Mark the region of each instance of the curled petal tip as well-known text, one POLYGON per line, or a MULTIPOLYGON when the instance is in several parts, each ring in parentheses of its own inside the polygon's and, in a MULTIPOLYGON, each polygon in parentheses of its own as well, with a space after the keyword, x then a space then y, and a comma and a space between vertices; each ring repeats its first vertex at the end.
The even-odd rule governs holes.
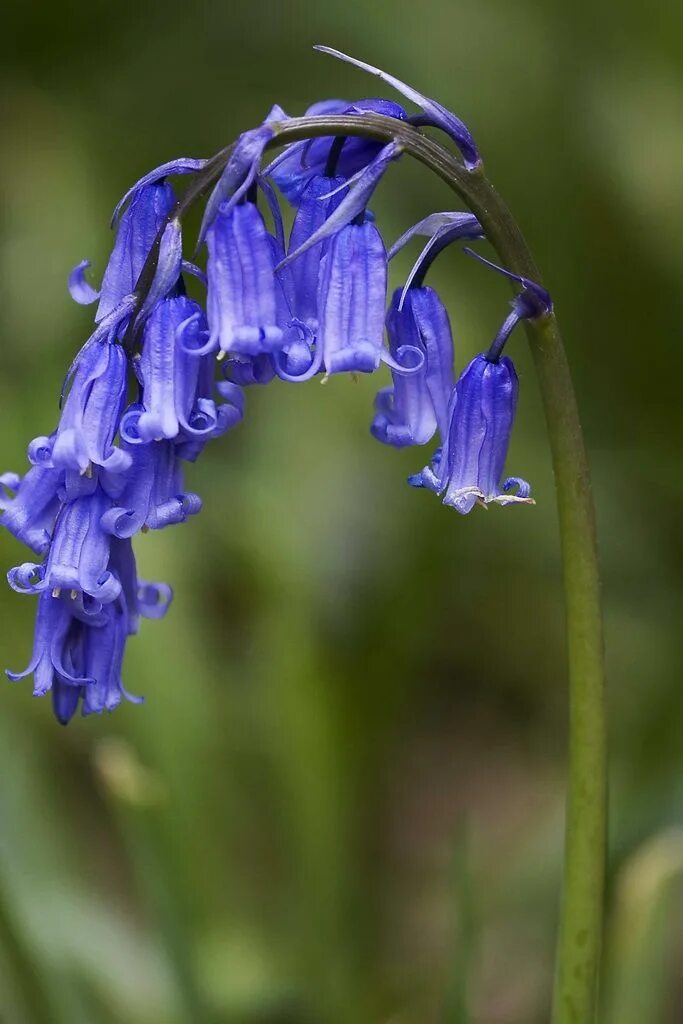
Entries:
POLYGON ((424 368, 425 362, 425 355, 417 346, 409 345, 400 346, 393 357, 385 348, 380 354, 381 360, 395 372, 401 376, 409 377, 419 373, 424 368), (410 361, 409 365, 405 363, 406 356, 410 361))
POLYGON ((87 280, 85 275, 87 270, 91 265, 91 261, 86 259, 81 261, 70 273, 68 279, 68 289, 73 300, 79 304, 84 305, 88 305, 93 303, 99 299, 101 293, 92 286, 87 280))
POLYGON ((530 496, 531 490, 530 484, 521 478, 511 477, 505 480, 502 487, 503 493, 491 499, 497 503, 503 505, 518 503, 536 505, 535 499, 530 496), (516 493, 508 493, 516 488, 516 493))

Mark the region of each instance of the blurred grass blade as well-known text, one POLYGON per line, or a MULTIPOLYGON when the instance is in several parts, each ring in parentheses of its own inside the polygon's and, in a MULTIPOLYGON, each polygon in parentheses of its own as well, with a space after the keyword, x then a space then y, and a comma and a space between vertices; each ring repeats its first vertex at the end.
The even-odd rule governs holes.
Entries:
POLYGON ((0 889, 0 954, 5 955, 14 987, 25 1010, 24 1020, 29 1024, 55 1024, 62 1019, 58 1009, 59 1001, 51 997, 48 979, 49 973, 32 955, 29 944, 2 889, 0 889))
POLYGON ((624 865, 618 881, 615 910, 610 930, 609 955, 609 970, 607 975, 605 1024, 642 1024, 666 1019, 666 1008, 673 993, 669 990, 671 979, 676 976, 675 966, 671 963, 677 912, 683 900, 683 829, 672 829, 656 836, 639 848, 624 865))
POLYGON ((443 1018, 444 1024, 471 1024, 470 997, 473 965, 477 954, 478 933, 474 886, 471 872, 469 830, 464 822, 455 843, 452 865, 452 890, 454 897, 454 910, 455 926, 453 930, 453 944, 452 971, 447 992, 443 1018))
POLYGON ((136 879, 141 900, 145 903, 158 929, 178 989, 180 1017, 184 1024, 208 1024, 212 1019, 196 976, 194 954, 189 938, 189 929, 185 916, 178 872, 174 871, 175 853, 168 838, 164 815, 166 795, 160 778, 138 761, 131 746, 123 739, 111 739, 100 744, 96 754, 96 767, 107 795, 112 803, 136 879))

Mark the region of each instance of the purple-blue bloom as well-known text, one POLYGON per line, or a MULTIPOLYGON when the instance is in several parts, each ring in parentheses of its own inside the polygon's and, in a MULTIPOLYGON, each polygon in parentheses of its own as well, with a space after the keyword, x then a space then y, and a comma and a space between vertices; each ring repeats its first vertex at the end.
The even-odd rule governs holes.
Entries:
POLYGON ((425 487, 443 494, 443 502, 463 514, 469 513, 477 503, 486 504, 493 502, 500 504, 523 503, 532 504, 529 484, 517 478, 509 478, 501 484, 516 408, 518 389, 518 378, 511 360, 506 356, 493 363, 482 353, 473 359, 460 376, 451 400, 449 429, 442 448, 431 465, 409 481, 414 486, 425 487), (517 493, 509 493, 516 485, 517 493))
POLYGON ((153 310, 144 327, 142 351, 137 371, 142 387, 141 410, 136 423, 137 436, 144 442, 176 437, 182 425, 187 429, 194 410, 201 357, 200 353, 206 338, 206 322, 201 306, 185 296, 179 296, 161 300, 153 310))
MULTIPOLYGON (((74 687, 78 695, 78 687, 91 680, 86 679, 83 672, 83 643, 85 624, 72 616, 69 606, 69 598, 60 596, 55 597, 48 591, 39 595, 33 649, 29 664, 25 670, 18 673, 6 669, 7 678, 15 682, 30 675, 34 677, 33 695, 41 696, 52 690, 56 683, 74 687)), ((58 714, 60 721, 72 717, 58 714)), ((100 621, 97 616, 94 621, 100 621)))
POLYGON ((52 465, 58 468, 77 470, 82 473, 86 472, 91 464, 101 466, 112 472, 120 472, 126 469, 129 460, 122 451, 113 445, 127 389, 127 360, 123 349, 116 343, 96 342, 84 348, 79 359, 69 393, 66 399, 54 441, 51 458, 52 465))
MULTIPOLYGON (((336 138, 327 136, 289 145, 265 170, 264 175, 270 176, 287 200, 295 206, 299 203, 310 180, 317 175, 329 176, 338 175, 346 179, 350 178, 374 160, 382 148, 384 143, 368 138, 360 137, 336 138)), ((402 120, 407 118, 405 110, 395 102, 379 98, 370 98, 351 103, 333 99, 315 103, 306 110, 306 116, 349 113, 376 113, 402 120)))
POLYGON ((18 673, 7 670, 6 675, 14 682, 33 674, 35 697, 51 692, 55 715, 62 724, 67 725, 81 702, 83 715, 114 710, 123 698, 138 704, 142 700, 126 692, 121 677, 123 656, 127 637, 136 631, 139 615, 157 619, 166 614, 172 595, 168 586, 138 580, 129 541, 112 541, 111 565, 119 586, 119 594, 115 600, 104 605, 94 601, 88 606, 66 594, 44 591, 39 595, 32 657, 26 669, 18 673))
POLYGON ((88 261, 83 261, 69 274, 69 292, 82 306, 98 301, 94 330, 66 372, 59 423, 52 434, 35 438, 28 447, 29 468, 23 478, 9 472, 0 476, 0 523, 41 558, 15 566, 7 575, 14 590, 38 597, 32 661, 23 673, 7 673, 12 680, 33 674, 35 695, 51 692, 56 717, 65 725, 80 708, 84 716, 114 709, 128 695, 122 683, 124 646, 143 618, 162 618, 173 596, 168 585, 139 580, 131 538, 140 532, 181 523, 201 510, 201 497, 184 487, 184 471, 212 441, 244 417, 244 385, 341 373, 374 372, 383 360, 392 370, 392 385, 378 391, 371 431, 383 443, 397 447, 427 444, 438 432, 441 444, 431 464, 410 482, 436 491, 463 514, 476 504, 530 502, 528 483, 502 478, 516 406, 518 377, 502 349, 518 320, 542 316, 553 308, 548 294, 536 283, 489 264, 522 286, 489 350, 472 361, 454 386, 453 343, 448 315, 437 293, 423 282, 436 253, 455 240, 483 238, 482 227, 472 213, 433 213, 403 235, 388 254, 368 204, 390 164, 402 154, 399 121, 441 128, 457 143, 469 170, 478 167, 480 157, 466 125, 444 107, 384 72, 326 48, 321 48, 382 78, 422 109, 410 119, 401 105, 382 99, 320 101, 307 114, 379 114, 395 120, 394 142, 330 135, 291 145, 262 173, 261 161, 286 116, 280 107, 210 161, 179 157, 147 173, 123 196, 114 213, 115 240, 99 293, 87 280, 88 261), (181 216, 224 165, 204 210, 199 240, 207 245, 207 273, 183 259, 181 216), (386 313, 388 262, 415 233, 430 239, 386 313), (178 204, 166 176, 203 171, 208 171, 178 204), (287 253, 281 207, 271 180, 296 209, 287 253), (186 296, 184 274, 192 273, 206 290, 205 302, 186 296))
POLYGON ((102 524, 103 517, 111 506, 111 500, 98 486, 92 493, 78 498, 63 505, 56 521, 47 559, 43 566, 26 563, 9 571, 8 580, 15 590, 26 593, 34 593, 49 589, 54 592, 64 590, 74 594, 83 593, 103 603, 114 600, 120 592, 120 584, 108 568, 110 552, 110 539, 102 524))
POLYGON ((104 711, 113 711, 124 698, 133 703, 139 704, 143 702, 143 698, 131 695, 125 688, 122 681, 122 663, 128 633, 126 609, 119 601, 106 605, 103 611, 104 622, 100 625, 86 630, 83 671, 91 681, 82 686, 82 715, 100 714, 104 711))
POLYGON ((164 181, 143 186, 133 193, 129 204, 118 222, 115 244, 102 280, 101 295, 96 317, 98 323, 118 306, 123 298, 133 292, 141 271, 159 231, 175 205, 175 196, 172 187, 164 181))
POLYGON ((318 288, 321 264, 328 245, 323 241, 309 248, 308 241, 321 227, 342 201, 344 195, 337 190, 346 180, 340 176, 330 177, 315 175, 305 184, 294 220, 289 241, 289 253, 300 253, 291 264, 287 280, 290 291, 290 304, 293 315, 315 334, 318 327, 318 288))
POLYGON ((8 496, 0 493, 0 523, 14 536, 37 554, 42 556, 47 551, 59 508, 58 490, 60 486, 62 474, 58 470, 40 465, 34 465, 21 479, 17 474, 7 473, 0 475, 0 483, 5 490, 15 494, 8 496))
POLYGON ((250 356, 279 350, 284 344, 283 299, 281 285, 275 273, 277 255, 274 240, 268 233, 262 216, 254 203, 247 202, 229 209, 222 206, 206 235, 208 251, 208 294, 207 307, 211 346, 224 352, 250 356))
POLYGON ((202 502, 198 495, 184 490, 182 480, 182 471, 178 448, 172 441, 163 440, 149 443, 126 443, 126 448, 130 452, 132 463, 127 475, 125 488, 113 507, 108 508, 102 515, 101 524, 104 531, 120 539, 131 537, 144 527, 158 529, 181 522, 200 511, 202 502))
POLYGON ((383 351, 384 320, 387 283, 387 258, 383 240, 373 221, 367 217, 363 224, 350 224, 341 229, 330 241, 322 270, 319 289, 319 328, 317 340, 317 357, 322 360, 322 368, 329 374, 346 371, 371 372, 378 368, 383 351))
POLYGON ((391 354, 399 365, 409 350, 423 356, 422 368, 409 375, 392 369, 393 386, 382 389, 377 395, 371 431, 376 439, 396 447, 425 444, 430 441, 437 429, 445 439, 448 425, 448 405, 453 387, 453 344, 448 314, 438 295, 431 287, 409 289, 401 308, 402 288, 395 291, 386 320, 391 354))
POLYGON ((394 142, 385 146, 371 163, 360 171, 352 178, 333 189, 320 199, 332 198, 338 193, 344 191, 343 199, 311 234, 296 249, 290 245, 290 251, 278 269, 286 267, 310 249, 339 231, 344 227, 363 215, 366 210, 373 193, 391 162, 399 157, 401 153, 400 146, 394 142))

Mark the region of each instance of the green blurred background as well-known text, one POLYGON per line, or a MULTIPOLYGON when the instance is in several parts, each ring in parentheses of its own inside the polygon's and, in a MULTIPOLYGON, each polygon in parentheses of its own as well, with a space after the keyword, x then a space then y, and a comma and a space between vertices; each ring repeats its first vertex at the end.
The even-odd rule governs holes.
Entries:
MULTIPOLYGON (((566 683, 557 527, 547 445, 532 367, 521 331, 512 344, 521 377, 521 403, 508 469, 532 480, 538 506, 461 517, 403 483, 426 453, 384 449, 367 433, 376 379, 250 390, 245 424, 209 449, 187 478, 206 501, 200 518, 137 543, 143 575, 170 580, 177 596, 166 621, 145 624, 126 656, 126 684, 148 703, 61 729, 26 684, 1 686, 0 724, 0 1020, 5 1024, 155 1024, 239 1022, 269 1024, 542 1024, 547 1021, 561 861, 566 722, 566 683)), ((294 114, 318 97, 374 95, 375 81, 310 50, 324 41, 385 67, 455 109, 473 129, 492 177, 525 228, 563 323, 593 466, 603 561, 609 679, 612 814, 607 945, 601 1024, 678 1024, 683 1014, 683 687, 681 683, 681 278, 683 270, 683 6, 664 2, 457 0, 236 4, 220 0, 10 2, 2 10, 0 467, 23 470, 27 440, 52 429, 63 371, 89 330, 89 313, 67 299, 66 272, 88 254, 99 277, 110 245, 108 215, 119 196, 142 172, 176 155, 208 155, 260 120, 275 100, 294 114)), ((432 273, 450 306, 460 365, 487 344, 508 308, 506 284, 453 252, 432 273)), ((404 161, 388 174, 375 210, 388 240, 432 209, 454 208, 446 186, 404 161)), ((0 666, 24 667, 32 643, 33 601, 1 590, 0 666)), ((7 568, 26 557, 16 541, 1 534, 0 563, 7 568)))

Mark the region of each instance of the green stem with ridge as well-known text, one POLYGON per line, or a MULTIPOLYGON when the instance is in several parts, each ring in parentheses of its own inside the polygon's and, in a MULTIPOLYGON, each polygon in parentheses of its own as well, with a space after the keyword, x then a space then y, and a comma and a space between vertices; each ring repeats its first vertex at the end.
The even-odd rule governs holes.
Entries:
MULTIPOLYGON (((562 908, 559 931, 552 1024, 593 1024, 595 1018, 604 914, 604 876, 607 842, 607 784, 603 633, 595 517, 587 455, 569 368, 556 316, 553 312, 525 323, 543 400, 553 464, 562 548, 569 678, 569 756, 562 908)), ((297 117, 276 123, 269 148, 316 137, 362 136, 400 144, 402 149, 439 175, 477 217, 503 265, 512 272, 542 284, 538 269, 518 225, 480 166, 470 172, 456 155, 412 125, 374 113, 297 117)), ((189 187, 172 215, 178 217, 216 182, 233 148, 229 147, 217 154, 189 187)), ((153 251, 139 281, 140 301, 157 259, 153 251)))
MULTIPOLYGON (((607 819, 606 727, 602 615, 594 507, 588 463, 570 372, 556 316, 552 313, 526 325, 543 401, 553 462, 562 548, 569 672, 569 779, 566 821, 564 881, 552 1024, 592 1024, 595 1018, 602 938, 607 819)), ((409 153, 434 170, 462 198, 481 223, 486 236, 507 269, 541 283, 540 274, 522 234, 508 209, 480 168, 470 173, 457 158, 418 130, 394 123, 382 124, 384 140, 397 139, 409 153)), ((312 126, 294 122, 279 125, 276 142, 292 141, 301 133, 310 138, 312 126)), ((319 134, 358 133, 360 125, 349 126, 350 117, 341 117, 342 124, 330 132, 330 117, 319 134)), ((353 120, 373 122, 368 134, 378 135, 374 122, 390 120, 376 115, 359 115, 353 120)))

